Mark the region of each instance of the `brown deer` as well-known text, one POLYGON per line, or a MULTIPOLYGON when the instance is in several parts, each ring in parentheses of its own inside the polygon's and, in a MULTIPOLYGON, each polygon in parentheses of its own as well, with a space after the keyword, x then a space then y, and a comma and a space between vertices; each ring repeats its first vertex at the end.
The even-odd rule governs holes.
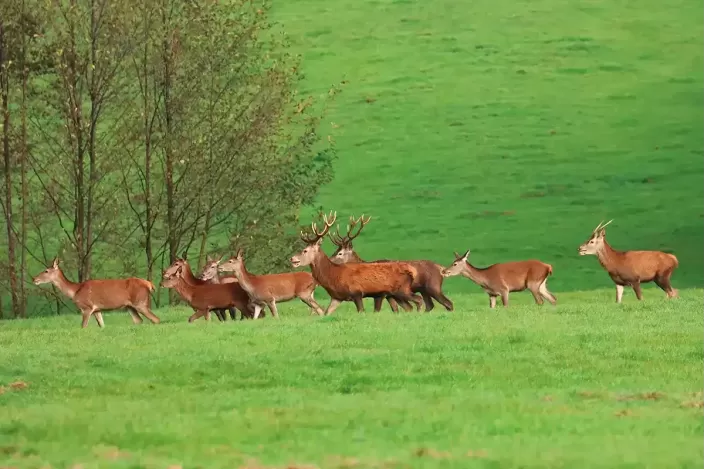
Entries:
MULTIPOLYGON (((203 273, 211 262, 218 262, 218 257, 207 256, 207 261, 200 275, 195 277, 197 282, 200 280, 206 283, 217 284, 234 283, 238 282, 237 278, 233 275, 221 275, 216 271, 215 275, 211 278, 205 279, 203 277, 203 273)), ((229 313, 232 320, 236 319, 236 313, 234 308, 229 308, 229 313)), ((241 314, 240 318, 241 320, 245 319, 246 315, 241 314)), ((225 320, 224 310, 220 312, 223 316, 223 320, 225 320)), ((214 311, 217 316, 218 312, 214 311)))
POLYGON ((489 296, 491 309, 495 307, 497 296, 501 297, 503 306, 508 306, 510 292, 522 291, 528 288, 531 292, 537 304, 542 305, 544 298, 554 305, 556 304, 556 298, 547 288, 547 279, 553 272, 552 266, 537 260, 529 260, 494 264, 485 268, 477 268, 467 261, 470 252, 469 250, 462 256, 455 252, 455 260, 452 265, 442 271, 442 276, 447 277, 461 275, 473 281, 483 288, 489 296))
POLYGON ((168 288, 174 288, 188 303, 196 312, 188 318, 188 323, 205 316, 205 320, 210 321, 210 312, 217 309, 238 308, 242 313, 249 310, 249 298, 247 294, 238 283, 192 285, 185 280, 185 269, 183 265, 177 265, 175 269, 163 275, 161 286, 168 288))
POLYGON ((269 307, 272 316, 278 318, 277 302, 287 302, 297 297, 319 315, 323 315, 323 310, 314 298, 314 292, 317 285, 311 274, 307 272, 293 272, 263 275, 255 275, 248 272, 244 262, 243 249, 238 249, 236 256, 219 265, 219 260, 211 261, 204 270, 202 277, 204 281, 217 276, 219 269, 226 272, 233 272, 243 290, 248 294, 254 309, 254 318, 257 319, 265 305, 269 307))
POLYGON ((149 281, 139 278, 91 280, 75 283, 68 280, 60 269, 58 257, 51 266, 33 278, 33 283, 37 285, 51 283, 72 300, 80 310, 82 315, 82 328, 86 328, 90 318, 93 314, 100 328, 104 327, 102 311, 112 310, 125 308, 129 310, 134 324, 142 324, 141 314, 148 318, 153 324, 158 324, 161 320, 150 311, 150 293, 155 290, 154 285, 149 281))
POLYGON ((306 243, 306 247, 299 254, 292 257, 291 262, 294 268, 310 265, 314 280, 325 289, 331 297, 331 301, 324 314, 329 315, 344 301, 354 301, 358 312, 364 312, 362 297, 386 296, 390 295, 399 300, 413 301, 420 307, 422 300, 410 290, 417 274, 416 269, 409 264, 400 262, 347 264, 336 264, 331 261, 321 248, 322 242, 335 222, 336 214, 331 212, 329 216, 323 215, 324 228, 319 232, 315 222, 311 224, 312 235, 307 235, 301 232, 301 239, 306 243))
MULTIPOLYGON (((420 293, 426 306, 425 311, 430 311, 435 307, 432 298, 441 304, 449 311, 453 311, 453 302, 442 293, 442 285, 444 278, 441 273, 444 268, 432 261, 424 260, 402 261, 414 266, 418 273, 416 280, 412 286, 412 292, 420 293)), ((346 236, 341 236, 337 227, 335 234, 329 232, 329 238, 337 247, 330 259, 335 263, 341 264, 348 263, 365 263, 353 249, 353 242, 372 217, 365 219, 364 215, 356 220, 351 215, 346 236), (353 230, 357 227, 357 231, 353 230)), ((380 311, 383 297, 375 297, 374 312, 380 311)), ((396 311, 396 301, 392 296, 386 296, 392 310, 396 311)), ((394 262, 387 259, 372 261, 374 262, 394 262)))
MULTIPOLYGON (((175 261, 164 271, 163 276, 164 279, 174 276, 175 273, 180 267, 183 274, 183 279, 191 285, 203 285, 209 283, 196 277, 193 272, 188 263, 185 259, 177 257, 175 261)), ((225 310, 221 309, 217 309, 213 311, 220 322, 226 320, 225 310)), ((234 308, 229 308, 229 313, 232 320, 236 320, 236 312, 234 308)), ((214 283, 216 282, 209 282, 214 283)))
POLYGON ((641 284, 653 281, 664 291, 669 299, 678 296, 678 290, 672 287, 670 278, 673 272, 678 266, 678 261, 675 255, 658 251, 618 251, 612 248, 605 239, 605 227, 610 224, 612 220, 606 223, 601 223, 594 229, 590 238, 578 248, 579 255, 596 255, 602 267, 606 270, 616 286, 616 302, 621 303, 625 286, 632 286, 638 300, 642 300, 641 284))

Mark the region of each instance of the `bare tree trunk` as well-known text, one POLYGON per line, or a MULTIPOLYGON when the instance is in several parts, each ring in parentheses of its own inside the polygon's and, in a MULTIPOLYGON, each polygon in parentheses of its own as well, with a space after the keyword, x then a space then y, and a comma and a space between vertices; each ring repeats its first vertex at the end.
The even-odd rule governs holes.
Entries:
MULTIPOLYGON (((93 216, 93 189, 96 183, 96 127, 99 110, 97 82, 95 74, 95 68, 90 73, 90 102, 91 106, 90 113, 90 126, 88 147, 89 159, 89 184, 87 189, 85 242, 85 256, 82 260, 84 274, 84 278, 90 277, 92 250, 90 248, 93 238, 92 228, 93 216)), ((91 23, 90 27, 91 41, 91 63, 96 64, 97 36, 97 30, 96 7, 95 0, 91 0, 91 23)))
MULTIPOLYGON (((175 205, 174 197, 175 193, 174 176, 173 171, 174 167, 172 141, 173 136, 172 107, 171 97, 172 75, 172 46, 169 35, 171 34, 169 22, 167 15, 166 5, 162 10, 162 19, 164 31, 163 45, 164 87, 164 116, 166 128, 164 137, 165 145, 165 163, 166 169, 165 174, 167 205, 167 234, 169 250, 169 263, 174 262, 177 256, 178 242, 174 217, 175 205)), ((169 289, 169 301, 172 305, 174 300, 173 289, 169 289)))
MULTIPOLYGON (((27 95, 28 75, 29 71, 27 65, 27 35, 22 33, 22 46, 20 58, 20 65, 22 72, 21 103, 21 136, 20 149, 21 153, 20 157, 21 197, 21 218, 20 235, 21 239, 20 270, 20 283, 21 313, 23 317, 27 318, 27 298, 25 288, 25 279, 27 268, 27 231, 28 221, 27 206, 29 197, 27 179, 27 159, 28 155, 27 142, 27 95)), ((22 0, 21 15, 25 15, 25 1, 22 0)))
POLYGON ((9 99, 9 61, 6 53, 5 28, 4 24, 0 19, 0 91, 2 102, 3 126, 3 151, 5 170, 4 178, 5 188, 5 200, 4 207, 8 249, 8 275, 10 283, 10 290, 12 303, 11 307, 14 317, 20 317, 20 311, 17 293, 16 257, 16 239, 13 229, 14 225, 13 214, 13 199, 12 162, 10 148, 10 124, 9 99))

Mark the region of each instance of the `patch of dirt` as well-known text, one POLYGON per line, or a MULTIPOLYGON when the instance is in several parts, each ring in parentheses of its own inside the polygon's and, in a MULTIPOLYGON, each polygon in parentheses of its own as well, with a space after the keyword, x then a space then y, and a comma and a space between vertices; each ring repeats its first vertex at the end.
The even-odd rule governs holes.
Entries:
POLYGON ((693 401, 685 401, 681 403, 681 406, 687 408, 696 408, 703 409, 704 404, 703 400, 695 400, 693 401))
POLYGON ((0 395, 1 395, 11 390, 20 391, 18 390, 23 390, 29 387, 29 384, 23 381, 15 381, 6 386, 0 386, 0 395))
POLYGON ((553 396, 549 395, 546 395, 541 399, 545 402, 552 402, 553 400, 553 396))
POLYGON ((636 415, 631 411, 627 409, 623 409, 623 410, 618 411, 613 414, 617 417, 627 417, 636 415))
POLYGON ((620 401, 624 401, 645 400, 643 401, 654 400, 652 401, 660 400, 666 397, 665 393, 655 392, 647 392, 645 393, 641 393, 625 395, 621 395, 616 398, 616 400, 620 401))
POLYGON ((487 451, 480 449, 482 450, 469 450, 466 454, 467 457, 474 458, 486 458, 488 454, 487 451))
POLYGON ((427 448, 423 447, 418 449, 413 453, 418 457, 429 457, 435 459, 447 459, 452 457, 451 453, 444 451, 439 451, 432 448, 427 448))
POLYGON ((122 451, 118 447, 110 446, 102 446, 94 449, 94 454, 106 459, 115 461, 121 458, 128 458, 131 456, 130 453, 122 451))

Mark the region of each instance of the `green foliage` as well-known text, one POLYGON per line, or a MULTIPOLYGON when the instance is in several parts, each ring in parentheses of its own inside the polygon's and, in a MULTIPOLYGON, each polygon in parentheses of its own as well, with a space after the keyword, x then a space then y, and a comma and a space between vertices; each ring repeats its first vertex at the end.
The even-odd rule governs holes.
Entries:
POLYGON ((133 326, 127 313, 106 314, 107 327, 101 331, 93 322, 83 331, 76 315, 6 322, 0 329, 3 357, 0 363, 0 460, 11 467, 144 467, 275 467, 364 468, 531 467, 542 468, 701 467, 703 455, 703 289, 683 291, 680 300, 668 301, 654 289, 645 291, 646 301, 639 303, 630 295, 621 306, 614 304, 612 290, 561 294, 558 307, 535 307, 528 292, 513 295, 510 309, 489 310, 484 294, 454 295, 457 312, 393 314, 388 311, 358 315, 348 303, 328 318, 308 317, 308 310, 300 301, 280 305, 281 319, 186 324, 187 309, 159 310, 163 324, 133 326))
MULTIPOLYGON (((600 220, 616 219, 608 230, 608 239, 618 249, 661 249, 676 253, 681 263, 673 278, 675 285, 703 286, 703 114, 702 3, 689 1, 657 2, 592 1, 588 3, 539 0, 522 3, 506 1, 338 1, 311 0, 275 3, 274 17, 280 21, 304 59, 307 91, 318 92, 342 76, 347 80, 346 91, 335 102, 326 122, 338 149, 334 181, 323 189, 315 205, 337 210, 340 218, 365 213, 374 217, 355 245, 362 258, 426 258, 450 264, 453 250, 471 249, 478 265, 535 257, 553 264, 556 273, 550 281, 556 291, 608 287, 611 283, 594 258, 578 258, 577 249, 600 220)), ((460 289, 460 282, 450 281, 447 288, 460 289)))

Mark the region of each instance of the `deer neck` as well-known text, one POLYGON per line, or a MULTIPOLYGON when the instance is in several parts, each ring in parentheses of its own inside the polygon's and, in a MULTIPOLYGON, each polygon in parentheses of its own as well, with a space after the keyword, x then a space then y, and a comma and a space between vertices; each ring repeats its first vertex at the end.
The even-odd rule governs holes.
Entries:
POLYGON ((68 280, 61 270, 58 270, 58 276, 52 280, 52 284, 58 288, 62 293, 71 299, 73 299, 76 293, 80 287, 82 283, 75 283, 68 280))
POLYGON ((340 266, 332 262, 322 250, 319 250, 316 254, 313 261, 310 265, 312 274, 317 283, 324 287, 330 284, 328 280, 335 269, 340 268, 340 266))
POLYGON ((351 255, 351 259, 350 263, 364 263, 365 261, 354 251, 352 251, 351 255))
POLYGON ((478 284, 485 284, 485 275, 483 270, 477 268, 467 261, 465 261, 466 267, 462 272, 463 276, 478 284))
POLYGON ((193 290, 192 292, 193 285, 188 283, 184 278, 179 277, 177 282, 175 286, 176 291, 189 303, 191 303, 193 298, 193 290))
POLYGON ((248 272, 244 263, 244 261, 241 266, 235 269, 233 272, 243 290, 249 294, 250 294, 254 291, 253 278, 254 276, 248 272))
POLYGON ((184 262, 183 271, 183 280, 185 281, 191 285, 197 285, 204 282, 199 282, 199 281, 194 275, 189 265, 185 263, 184 262))
POLYGON ((598 250, 596 254, 601 265, 608 271, 614 270, 618 262, 619 252, 615 250, 604 240, 602 248, 598 250))

